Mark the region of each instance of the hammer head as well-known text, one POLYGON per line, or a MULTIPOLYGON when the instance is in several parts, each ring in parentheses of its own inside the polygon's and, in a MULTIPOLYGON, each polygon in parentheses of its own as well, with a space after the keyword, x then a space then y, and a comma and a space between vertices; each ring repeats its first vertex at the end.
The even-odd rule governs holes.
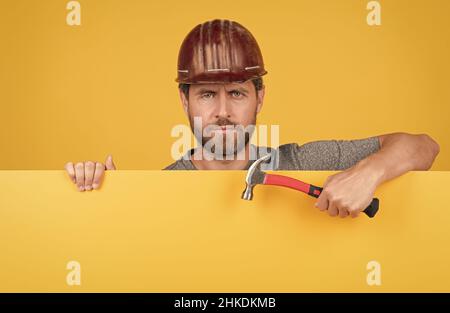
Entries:
POLYGON ((258 184, 262 184, 264 181, 265 176, 265 172, 261 170, 261 165, 262 163, 268 161, 271 157, 270 153, 258 159, 249 167, 246 178, 246 187, 242 194, 241 198, 245 200, 252 200, 253 196, 253 190, 254 186, 258 184))

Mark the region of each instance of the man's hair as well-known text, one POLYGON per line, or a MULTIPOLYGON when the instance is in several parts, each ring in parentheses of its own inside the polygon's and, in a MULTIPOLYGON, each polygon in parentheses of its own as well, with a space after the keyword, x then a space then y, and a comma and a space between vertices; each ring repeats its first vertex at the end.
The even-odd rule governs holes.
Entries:
MULTIPOLYGON (((262 89, 263 87, 263 81, 262 77, 258 77, 260 78, 252 79, 252 81, 255 87, 256 92, 262 89)), ((189 98, 189 90, 190 84, 180 83, 179 85, 179 89, 184 93, 187 99, 189 98)))

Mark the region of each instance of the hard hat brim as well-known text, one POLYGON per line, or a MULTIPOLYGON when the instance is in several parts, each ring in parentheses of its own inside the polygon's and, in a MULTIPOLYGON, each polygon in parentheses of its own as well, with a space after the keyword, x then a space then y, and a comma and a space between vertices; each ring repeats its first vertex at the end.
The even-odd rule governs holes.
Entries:
POLYGON ((186 75, 185 77, 181 77, 184 75, 180 75, 174 80, 179 83, 190 84, 217 83, 241 83, 250 80, 256 79, 267 74, 268 72, 264 70, 263 72, 259 73, 246 73, 238 72, 240 73, 226 72, 205 73, 201 73, 198 75, 192 76, 186 75))

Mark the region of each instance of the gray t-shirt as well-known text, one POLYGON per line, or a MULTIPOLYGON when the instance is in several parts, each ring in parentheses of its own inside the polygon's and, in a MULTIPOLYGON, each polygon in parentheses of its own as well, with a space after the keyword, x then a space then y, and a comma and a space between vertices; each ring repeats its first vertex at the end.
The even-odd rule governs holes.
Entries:
MULTIPOLYGON (((355 140, 324 140, 309 142, 302 145, 295 143, 282 144, 278 148, 250 145, 250 150, 255 157, 251 158, 248 163, 246 169, 257 159, 269 153, 272 155, 271 167, 264 169, 281 170, 343 170, 351 167, 371 154, 377 152, 380 148, 380 143, 378 137, 372 137, 368 138, 355 140)), ((183 157, 163 169, 166 170, 197 170, 189 158, 195 149, 191 149, 183 157)))

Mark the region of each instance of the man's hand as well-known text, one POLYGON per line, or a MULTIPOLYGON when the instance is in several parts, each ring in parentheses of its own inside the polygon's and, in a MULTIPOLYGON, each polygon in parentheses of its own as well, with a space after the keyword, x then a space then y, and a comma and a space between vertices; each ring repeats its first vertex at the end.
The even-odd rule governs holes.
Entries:
POLYGON ((421 134, 393 133, 378 136, 381 147, 379 151, 370 155, 347 170, 331 176, 326 181, 324 185, 323 190, 317 201, 316 206, 322 211, 327 210, 330 215, 334 216, 338 215, 342 217, 349 215, 355 217, 371 203, 375 189, 381 184, 386 181, 392 179, 412 170, 428 170, 432 165, 440 150, 439 144, 426 134, 421 134))
POLYGON ((76 184, 80 192, 81 191, 89 191, 93 189, 99 189, 101 184, 103 180, 105 170, 115 170, 116 168, 113 162, 111 154, 106 158, 105 164, 98 162, 89 161, 83 162, 79 162, 74 165, 72 162, 68 162, 65 166, 65 168, 72 182, 76 184))
POLYGON ((323 189, 315 205, 322 211, 327 211, 330 216, 339 216, 343 218, 349 215, 355 217, 371 203, 376 188, 379 184, 381 175, 376 171, 370 168, 357 165, 347 170, 328 177, 324 184, 323 189))

